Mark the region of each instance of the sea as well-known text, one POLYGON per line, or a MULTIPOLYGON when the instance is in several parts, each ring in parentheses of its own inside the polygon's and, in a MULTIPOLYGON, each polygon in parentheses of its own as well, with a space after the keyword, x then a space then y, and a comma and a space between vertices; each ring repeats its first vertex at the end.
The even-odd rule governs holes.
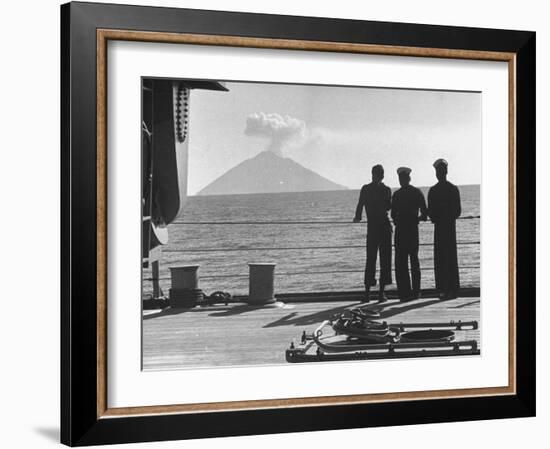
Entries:
MULTIPOLYGON (((361 290, 363 286, 363 275, 366 256, 365 249, 366 223, 352 223, 359 194, 358 190, 310 192, 197 196, 187 198, 177 219, 168 227, 169 243, 163 246, 160 268, 160 286, 167 297, 170 286, 170 267, 199 264, 200 288, 207 294, 220 290, 235 295, 248 295, 248 263, 275 263, 275 293, 336 292, 361 290)), ((462 206, 462 218, 457 221, 458 260, 461 287, 480 287, 480 185, 459 186, 462 206)), ((433 269, 433 224, 421 221, 419 255, 422 277, 421 285, 422 289, 435 287, 433 269)), ((151 268, 143 270, 143 291, 146 296, 152 292, 151 268)), ((426 198, 429 187, 421 188, 426 198)))

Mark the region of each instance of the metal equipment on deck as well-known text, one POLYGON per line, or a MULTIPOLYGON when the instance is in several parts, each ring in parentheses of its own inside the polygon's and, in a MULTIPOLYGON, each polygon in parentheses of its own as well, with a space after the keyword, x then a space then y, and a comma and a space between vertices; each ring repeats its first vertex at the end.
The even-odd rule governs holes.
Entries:
POLYGON ((372 320, 377 314, 368 309, 358 308, 325 321, 311 334, 303 333, 300 344, 296 346, 292 343, 286 351, 286 360, 292 363, 309 362, 409 358, 443 356, 472 355, 480 355, 477 340, 455 341, 455 331, 478 328, 478 321, 457 321, 426 323, 389 323, 372 320), (333 332, 329 335, 324 335, 323 331, 324 327, 330 327, 333 332))

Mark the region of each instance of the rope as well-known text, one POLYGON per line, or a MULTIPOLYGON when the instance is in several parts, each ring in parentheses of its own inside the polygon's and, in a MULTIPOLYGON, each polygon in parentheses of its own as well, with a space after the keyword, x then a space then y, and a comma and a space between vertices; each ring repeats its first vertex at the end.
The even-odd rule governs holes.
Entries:
MULTIPOLYGON (((364 270, 332 270, 328 271, 311 271, 289 272, 276 273, 276 276, 312 275, 329 274, 354 273, 364 273, 364 270)), ((199 277, 202 279, 233 278, 238 278, 249 277, 249 274, 228 274, 224 275, 208 275, 199 277)), ((147 281, 162 280, 170 280, 170 277, 160 277, 158 278, 143 278, 147 281)), ((479 269, 481 266, 462 266, 458 269, 479 269)), ((433 268, 420 268, 421 271, 433 271, 433 268)), ((377 272, 380 270, 376 270, 377 272)))
MULTIPOLYGON (((180 249, 176 248, 170 249, 163 249, 163 252, 223 252, 257 251, 276 251, 299 250, 337 249, 355 249, 360 248, 365 249, 365 244, 361 245, 354 245, 332 246, 314 246, 292 247, 254 247, 232 248, 198 248, 180 249)), ((471 241, 469 242, 457 242, 457 245, 479 245, 481 241, 471 241)), ((433 246, 433 243, 422 243, 418 246, 433 246)))
MULTIPOLYGON (((365 244, 361 245, 325 246, 285 247, 256 247, 234 248, 214 248, 164 249, 163 252, 175 253, 182 252, 188 253, 195 252, 230 252, 253 251, 276 251, 299 250, 340 249, 365 249, 365 244)), ((176 221, 169 225, 324 225, 328 224, 339 225, 351 225, 358 224, 348 221, 214 221, 176 221)), ((313 271, 287 272, 277 273, 277 276, 311 275, 332 274, 359 273, 363 273, 365 270, 332 270, 328 271, 313 271)), ((209 275, 201 276, 201 279, 236 278, 246 278, 250 274, 227 274, 225 275, 209 275)), ((457 242, 457 245, 479 245, 481 241, 467 241, 465 242, 457 242)), ((147 281, 161 281, 170 280, 170 277, 161 277, 157 278, 143 278, 147 281)), ((475 216, 467 216, 459 217, 458 220, 480 219, 479 215, 475 216)), ((470 269, 479 269, 481 266, 460 266, 459 270, 470 269)), ((420 243, 419 246, 433 246, 433 243, 420 243)), ((433 271, 433 268, 425 268, 420 268, 421 271, 433 271)), ((431 222, 419 222, 421 224, 431 222)))
MULTIPOLYGON (((169 225, 303 225, 307 224, 316 225, 334 224, 341 225, 351 225, 358 224, 351 221, 174 221, 169 225)), ((458 220, 480 219, 480 215, 471 216, 467 216, 459 217, 458 220)), ((430 221, 422 222, 421 220, 420 224, 425 223, 431 223, 430 221)), ((360 222, 364 224, 367 222, 365 221, 360 222)))

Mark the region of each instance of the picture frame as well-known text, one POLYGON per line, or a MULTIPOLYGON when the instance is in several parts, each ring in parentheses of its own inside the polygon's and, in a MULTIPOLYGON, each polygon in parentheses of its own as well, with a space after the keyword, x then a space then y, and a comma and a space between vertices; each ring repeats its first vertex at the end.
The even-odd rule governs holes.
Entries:
POLYGON ((61 391, 61 442, 71 446, 355 428, 535 416, 535 122, 535 36, 533 32, 335 19, 72 2, 61 6, 61 391), (508 63, 509 79, 508 123, 509 210, 508 235, 509 269, 508 327, 509 333, 508 386, 445 391, 395 392, 349 396, 324 396, 195 404, 162 405, 113 409, 108 407, 107 349, 107 202, 107 44, 112 41, 149 42, 227 47, 364 54, 473 60, 502 61, 508 63))

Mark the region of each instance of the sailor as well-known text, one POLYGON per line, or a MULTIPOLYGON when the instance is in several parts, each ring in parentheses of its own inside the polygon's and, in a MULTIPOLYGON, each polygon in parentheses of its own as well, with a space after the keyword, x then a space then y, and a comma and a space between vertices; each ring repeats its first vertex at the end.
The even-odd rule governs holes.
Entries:
POLYGON ((448 164, 445 159, 437 159, 433 164, 438 183, 431 187, 428 194, 428 213, 434 225, 434 266, 436 287, 440 292, 440 299, 453 299, 457 297, 459 286, 459 279, 456 236, 456 219, 461 215, 461 207, 460 194, 458 188, 447 180, 448 164))
POLYGON ((388 216, 388 212, 391 207, 391 189, 382 182, 384 175, 384 168, 380 165, 374 165, 372 169, 372 182, 362 187, 353 222, 361 222, 364 207, 367 216, 366 261, 364 282, 365 286, 365 302, 370 301, 370 287, 376 285, 375 273, 378 253, 380 253, 379 293, 378 298, 380 302, 388 301, 384 293, 385 286, 392 283, 391 268, 391 240, 392 228, 388 216))
POLYGON ((398 167, 397 172, 401 188, 394 193, 392 199, 391 217, 395 226, 395 234, 394 238, 395 248, 395 271, 398 294, 402 302, 420 298, 421 275, 418 256, 419 242, 418 222, 427 220, 427 209, 424 196, 420 189, 410 185, 411 177, 410 178, 411 169, 407 167, 398 167), (409 274, 409 259, 410 261, 410 277, 409 274))

